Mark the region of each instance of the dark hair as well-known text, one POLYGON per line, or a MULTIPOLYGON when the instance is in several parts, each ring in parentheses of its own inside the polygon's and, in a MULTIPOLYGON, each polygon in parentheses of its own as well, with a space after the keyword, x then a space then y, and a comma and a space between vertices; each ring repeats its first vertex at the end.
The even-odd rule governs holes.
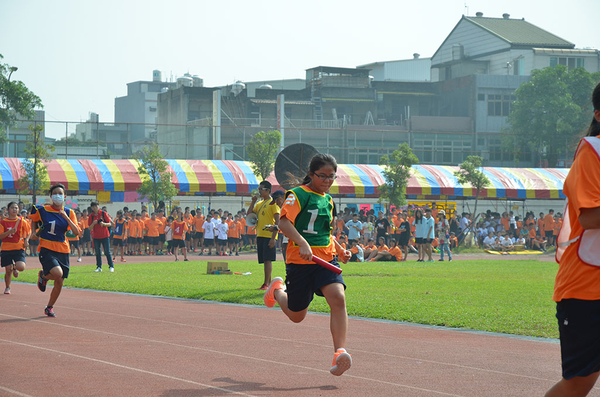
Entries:
POLYGON ((304 185, 308 185, 311 181, 311 174, 313 174, 324 166, 327 165, 331 165, 334 169, 334 171, 337 171, 337 162, 335 158, 331 155, 322 153, 318 153, 311 159, 308 172, 300 184, 304 185))
POLYGON ((58 183, 50 187, 49 191, 49 195, 52 195, 53 191, 57 188, 62 188, 64 193, 65 191, 66 193, 66 189, 64 185, 60 183, 58 183))
POLYGON ((419 208, 415 210, 414 214, 414 218, 415 224, 418 223, 423 223, 423 211, 419 208), (421 215, 419 216, 421 217, 417 217, 417 214, 421 215))
MULTIPOLYGON (((596 136, 600 135, 600 123, 594 116, 586 134, 586 136, 596 136)), ((600 111, 600 83, 598 83, 593 91, 592 96, 592 101, 593 107, 595 111, 600 111)))
POLYGON ((259 183, 259 187, 269 188, 268 189, 270 192, 272 188, 272 184, 269 182, 265 180, 264 180, 259 183))
POLYGON ((99 205, 99 203, 94 201, 95 202, 91 202, 90 207, 95 207, 93 206, 98 207, 99 205))
POLYGON ((13 205, 17 205, 18 208, 18 204, 16 202, 12 201, 13 202, 9 202, 6 208, 9 209, 11 209, 9 208, 13 205))

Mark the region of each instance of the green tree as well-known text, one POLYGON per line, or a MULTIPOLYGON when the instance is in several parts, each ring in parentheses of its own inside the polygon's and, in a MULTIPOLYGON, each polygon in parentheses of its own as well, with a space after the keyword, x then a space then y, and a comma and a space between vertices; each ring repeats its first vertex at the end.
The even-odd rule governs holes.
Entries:
POLYGON ((170 201, 172 197, 176 195, 177 191, 171 180, 172 175, 168 170, 168 162, 162 158, 158 145, 155 142, 152 146, 146 147, 138 153, 137 158, 140 163, 138 169, 142 182, 141 186, 136 190, 140 195, 153 203, 154 208, 158 208, 158 201, 170 201))
POLYGON ((22 161, 22 168, 25 174, 18 182, 20 193, 27 195, 32 195, 32 204, 35 205, 37 201, 37 194, 43 195, 43 190, 49 186, 48 174, 46 166, 51 160, 51 153, 56 149, 51 145, 46 144, 44 140, 43 126, 38 124, 32 124, 28 126, 32 134, 28 136, 26 146, 24 150, 28 157, 22 161))
POLYGON ((260 177, 264 180, 266 180, 273 170, 275 161, 280 147, 281 137, 280 131, 276 130, 266 132, 262 131, 255 134, 249 142, 247 147, 248 157, 252 165, 251 167, 255 175, 260 177))
POLYGON ((0 53, 0 143, 6 141, 7 137, 7 129, 15 124, 17 118, 30 119, 34 119, 35 115, 35 107, 43 107, 41 99, 28 89, 22 81, 11 80, 12 74, 18 70, 18 68, 1 62, 4 58, 0 53))
POLYGON ((412 166, 419 163, 418 157, 413 152, 407 143, 402 143, 390 156, 386 155, 382 156, 379 164, 384 166, 383 175, 385 179, 386 183, 378 187, 380 195, 379 202, 386 200, 392 205, 399 207, 403 206, 406 202, 406 190, 411 173, 412 166))
POLYGON ((590 96, 595 85, 600 79, 600 74, 591 74, 583 68, 576 68, 569 71, 566 66, 560 65, 532 71, 531 81, 522 84, 515 92, 516 100, 511 106, 511 112, 507 119, 508 126, 504 131, 508 133, 503 140, 503 146, 505 150, 515 151, 518 159, 519 155, 523 148, 528 148, 531 153, 539 153, 541 159, 547 160, 549 167, 555 167, 560 158, 568 158, 574 149, 578 137, 589 123, 591 111, 590 96))
POLYGON ((459 171, 454 172, 455 177, 456 176, 459 183, 464 185, 469 184, 475 189, 476 196, 475 197, 475 202, 473 214, 469 229, 472 229, 476 223, 478 214, 477 209, 478 200, 482 189, 486 187, 490 184, 490 180, 488 178, 481 170, 483 159, 479 156, 468 156, 463 163, 459 164, 459 171))

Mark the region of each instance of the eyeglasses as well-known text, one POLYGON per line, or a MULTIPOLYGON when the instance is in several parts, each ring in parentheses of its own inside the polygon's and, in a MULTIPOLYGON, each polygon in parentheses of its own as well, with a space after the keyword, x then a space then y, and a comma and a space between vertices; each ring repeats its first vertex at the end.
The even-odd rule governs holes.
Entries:
POLYGON ((316 176, 321 180, 325 181, 326 180, 330 180, 332 181, 336 180, 337 176, 336 174, 328 175, 313 173, 316 176))

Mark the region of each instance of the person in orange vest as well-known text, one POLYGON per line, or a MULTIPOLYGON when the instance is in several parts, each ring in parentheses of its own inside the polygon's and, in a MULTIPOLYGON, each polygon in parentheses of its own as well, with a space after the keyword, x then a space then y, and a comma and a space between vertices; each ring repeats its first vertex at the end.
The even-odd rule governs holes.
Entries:
POLYGON ((0 221, 0 239, 3 243, 0 247, 0 258, 1 266, 5 271, 5 287, 4 294, 11 294, 11 283, 13 275, 16 279, 20 272, 25 270, 26 266, 25 254, 29 241, 29 237, 31 233, 31 226, 26 220, 18 215, 19 207, 15 201, 8 204, 8 217, 4 218, 0 221))
POLYGON ((563 192, 567 198, 563 219, 563 225, 558 236, 556 259, 559 265, 555 281, 553 300, 557 302, 556 313, 560 338, 562 363, 562 379, 546 393, 546 397, 571 396, 586 396, 593 388, 600 373, 600 246, 600 164, 600 82, 595 88, 592 95, 594 115, 586 136, 579 143, 574 160, 563 186, 563 192))

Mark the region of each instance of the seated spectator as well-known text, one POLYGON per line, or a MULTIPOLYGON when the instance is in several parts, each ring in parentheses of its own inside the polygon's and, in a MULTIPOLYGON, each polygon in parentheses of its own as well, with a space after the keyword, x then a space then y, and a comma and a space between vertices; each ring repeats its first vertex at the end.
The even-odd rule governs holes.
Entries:
POLYGON ((375 245, 375 241, 373 238, 369 238, 367 244, 364 248, 364 256, 367 260, 373 251, 377 252, 377 248, 375 245))
POLYGON ((371 250, 371 252, 368 257, 367 260, 371 260, 375 258, 380 253, 385 251, 389 251, 388 247, 385 243, 385 237, 379 237, 378 242, 379 243, 375 250, 371 250))
POLYGON ((351 246, 350 251, 352 255, 349 261, 352 262, 364 262, 364 251, 360 244, 359 244, 357 240, 350 240, 350 241, 351 246))
POLYGON ((483 244, 485 249, 489 249, 494 250, 496 247, 496 238, 494 232, 490 232, 486 238, 484 239, 483 244))
POLYGON ((450 235, 450 240, 449 238, 450 244, 450 249, 457 248, 458 244, 458 240, 454 232, 451 232, 450 235))
POLYGON ((390 244, 391 248, 387 249, 383 249, 374 256, 370 261, 402 261, 402 252, 398 246, 395 239, 391 239, 390 244))
POLYGON ((543 252, 546 252, 546 248, 547 240, 543 237, 541 235, 537 235, 533 241, 533 249, 539 250, 543 252))

